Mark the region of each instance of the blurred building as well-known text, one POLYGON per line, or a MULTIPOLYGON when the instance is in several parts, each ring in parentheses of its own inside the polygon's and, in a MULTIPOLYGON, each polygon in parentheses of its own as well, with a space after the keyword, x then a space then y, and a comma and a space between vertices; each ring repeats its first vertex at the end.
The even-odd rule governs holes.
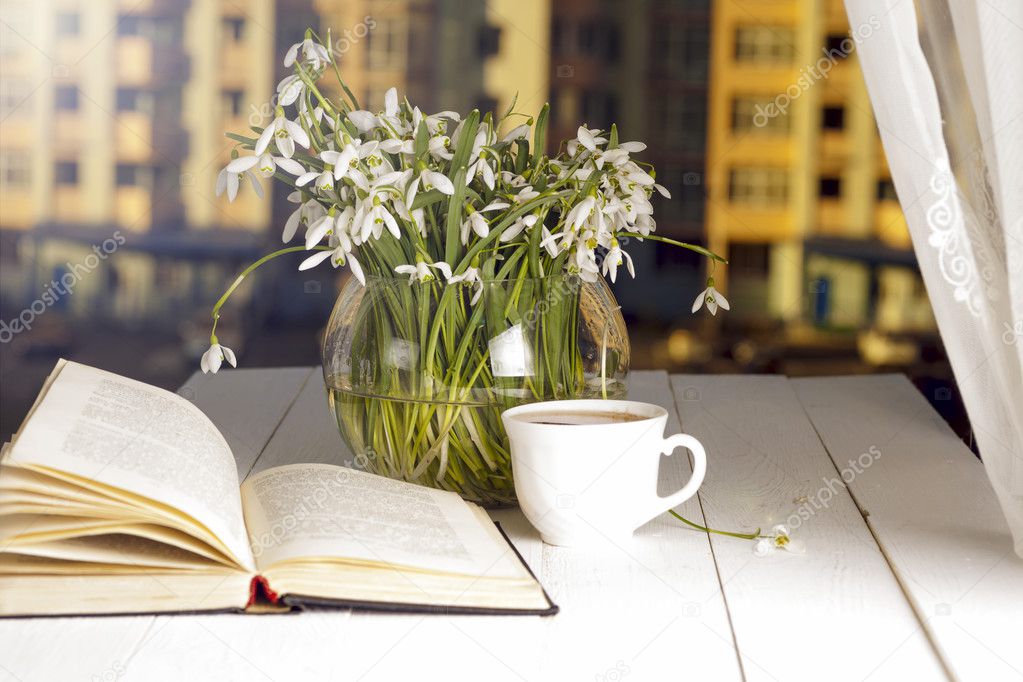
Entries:
POLYGON ((707 140, 706 224, 709 247, 730 257, 727 284, 735 312, 787 322, 809 320, 822 327, 856 329, 875 326, 887 331, 933 330, 930 307, 916 268, 910 241, 882 150, 865 85, 856 61, 855 42, 866 39, 877 26, 849 27, 841 0, 795 0, 769 3, 741 0, 714 3, 711 24, 711 69, 707 140))
POLYGON ((224 130, 248 131, 256 102, 267 101, 272 85, 274 6, 272 0, 248 0, 243 9, 217 0, 123 2, 118 0, 92 0, 88 2, 3 2, 0 73, 3 134, 0 138, 0 192, 5 294, 31 301, 51 282, 73 277, 75 296, 62 296, 57 303, 72 313, 131 322, 173 322, 177 313, 188 310, 258 246, 269 220, 269 206, 245 191, 233 205, 213 195, 216 174, 229 157, 224 130), (117 259, 108 259, 111 247, 119 251, 117 259))
MULTIPOLYGON (((671 191, 672 200, 654 199, 659 234, 698 244, 705 244, 703 175, 706 155, 710 0, 635 0, 625 3, 602 0, 561 0, 553 5, 550 59, 550 100, 553 111, 548 143, 552 150, 563 140, 574 138, 580 123, 605 130, 616 122, 621 139, 646 141, 649 148, 637 157, 656 166, 658 180, 671 191)), ((615 295, 634 318, 672 322, 686 316, 692 300, 675 294, 701 290, 702 258, 682 249, 650 243, 626 246, 634 258, 639 277, 615 285, 615 295)))

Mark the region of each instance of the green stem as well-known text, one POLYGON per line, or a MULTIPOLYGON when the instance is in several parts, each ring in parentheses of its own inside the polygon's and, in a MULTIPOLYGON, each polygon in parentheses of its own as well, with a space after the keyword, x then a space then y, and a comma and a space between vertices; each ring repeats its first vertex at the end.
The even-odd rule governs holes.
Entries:
POLYGON ((757 528, 754 532, 746 534, 735 532, 724 531, 712 529, 695 523, 681 516, 673 510, 669 510, 670 514, 679 520, 692 527, 702 531, 743 539, 751 540, 758 539, 763 536, 760 535, 761 529, 757 528))
POLYGON ((728 260, 703 247, 652 234, 645 235, 633 232, 619 232, 618 236, 634 238, 642 240, 647 239, 669 244, 690 250, 716 261, 728 264, 728 260))
MULTIPOLYGON (((220 316, 219 311, 233 293, 247 276, 262 265, 271 260, 285 254, 310 250, 303 246, 296 246, 282 249, 266 255, 251 264, 243 270, 215 304, 212 310, 213 327, 211 331, 211 343, 218 343, 215 331, 220 316)), ((331 247, 321 246, 315 246, 312 250, 331 250, 331 247)))

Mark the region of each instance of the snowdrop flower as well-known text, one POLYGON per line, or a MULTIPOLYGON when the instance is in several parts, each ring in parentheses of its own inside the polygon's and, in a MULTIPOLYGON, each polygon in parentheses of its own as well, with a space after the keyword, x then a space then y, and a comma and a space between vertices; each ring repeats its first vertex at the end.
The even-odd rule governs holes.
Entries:
POLYGON ((453 154, 448 148, 451 142, 450 138, 444 135, 437 135, 430 138, 428 145, 428 149, 431 155, 436 159, 450 160, 453 158, 453 154))
POLYGON ((568 213, 565 220, 565 224, 573 231, 579 228, 590 216, 596 208, 597 203, 594 195, 590 194, 574 206, 568 213))
POLYGON ((597 146, 607 142, 607 138, 599 136, 600 129, 590 129, 582 124, 577 131, 577 137, 567 143, 566 147, 567 151, 570 156, 575 156, 580 146, 591 152, 596 152, 597 146))
POLYGON ((276 118, 264 129, 257 141, 254 150, 255 155, 262 155, 266 150, 271 140, 275 140, 277 148, 283 156, 290 159, 294 153, 296 143, 305 148, 310 147, 310 140, 304 129, 297 123, 286 118, 282 108, 278 107, 276 118))
POLYGON ((329 250, 321 250, 305 259, 299 266, 300 271, 311 269, 329 258, 333 267, 337 268, 347 264, 353 275, 365 287, 365 275, 361 265, 352 252, 352 241, 342 232, 331 236, 330 244, 333 248, 329 250))
POLYGON ((629 274, 635 279, 634 265, 630 255, 621 249, 617 239, 611 238, 611 246, 603 261, 603 274, 609 275, 613 284, 616 280, 617 268, 625 261, 629 274))
POLYGON ((318 70, 330 62, 330 57, 326 47, 315 42, 311 38, 307 38, 301 42, 294 44, 287 50, 283 63, 285 67, 291 67, 297 60, 300 50, 302 55, 302 61, 312 67, 313 70, 318 70))
POLYGON ((411 284, 418 280, 420 282, 427 282, 435 280, 436 277, 430 269, 435 269, 442 273, 446 280, 450 281, 452 274, 450 266, 445 262, 436 262, 431 264, 421 260, 414 265, 400 265, 395 268, 396 274, 409 274, 409 284, 411 284))
POLYGON ((244 157, 245 162, 241 164, 234 163, 243 160, 242 158, 232 160, 218 175, 216 183, 215 193, 217 198, 226 191, 229 201, 233 202, 237 195, 241 176, 248 177, 258 197, 262 198, 263 193, 262 188, 254 174, 251 170, 251 166, 256 164, 257 157, 244 157))
POLYGON ((483 293, 483 283, 479 271, 476 267, 469 267, 465 272, 459 275, 449 276, 447 280, 449 284, 453 284, 461 282, 468 284, 475 284, 476 288, 469 305, 475 305, 483 293))
POLYGON ((304 223, 308 226, 315 222, 326 213, 322 205, 314 199, 310 199, 302 203, 302 194, 299 190, 289 195, 288 200, 293 203, 300 203, 299 207, 289 216, 282 234, 282 241, 286 243, 290 241, 295 235, 300 224, 304 223))
POLYGON ((528 214, 530 215, 521 216, 517 219, 507 228, 502 232, 499 238, 499 242, 506 243, 510 242, 526 229, 532 227, 537 221, 539 217, 535 214, 528 214))
POLYGON ((772 528, 769 536, 758 539, 754 546, 754 554, 761 557, 769 555, 780 549, 795 554, 805 554, 805 544, 800 540, 791 538, 789 530, 786 526, 779 524, 772 528))
POLYGON ((486 160, 487 152, 483 148, 488 136, 488 132, 482 125, 480 130, 474 139, 473 147, 470 154, 469 163, 465 179, 466 187, 470 184, 478 172, 482 175, 484 182, 489 189, 493 191, 495 184, 495 173, 486 160))
POLYGON ((508 208, 510 204, 498 202, 493 202, 478 211, 471 206, 467 206, 468 216, 461 225, 460 231, 461 243, 467 245, 470 232, 475 232, 479 237, 484 238, 489 235, 489 225, 482 213, 495 211, 508 208))
POLYGON ((435 188, 443 194, 450 196, 454 194, 455 190, 454 186, 450 179, 445 175, 439 172, 430 170, 423 170, 414 182, 422 181, 424 190, 429 190, 435 188))
POLYGON ((707 288, 698 295, 695 300, 692 309, 692 313, 696 313, 703 305, 705 301, 708 309, 715 316, 719 307, 725 310, 729 310, 730 308, 728 301, 722 294, 715 289, 714 280, 711 276, 707 281, 707 288))
POLYGON ((305 88, 305 84, 299 76, 294 74, 288 76, 281 80, 276 89, 277 95, 277 103, 282 106, 288 106, 292 104, 304 94, 305 88))
POLYGON ((501 143, 506 144, 519 139, 525 138, 529 135, 530 127, 528 124, 522 124, 512 130, 502 138, 501 143))
POLYGON ((216 341, 215 337, 209 349, 203 354, 200 364, 203 373, 212 373, 216 375, 225 359, 232 367, 237 367, 237 361, 234 352, 229 348, 220 344, 216 341))

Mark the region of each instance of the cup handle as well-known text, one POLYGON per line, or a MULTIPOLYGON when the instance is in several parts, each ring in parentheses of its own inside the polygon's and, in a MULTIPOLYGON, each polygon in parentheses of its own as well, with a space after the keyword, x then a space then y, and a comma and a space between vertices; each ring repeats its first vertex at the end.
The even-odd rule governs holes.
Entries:
POLYGON ((684 487, 678 491, 664 498, 657 497, 655 516, 661 514, 689 499, 694 495, 702 483, 706 472, 706 455, 704 447, 695 437, 687 434, 675 434, 664 439, 661 451, 662 454, 670 455, 678 448, 686 448, 693 454, 693 469, 691 477, 684 487))

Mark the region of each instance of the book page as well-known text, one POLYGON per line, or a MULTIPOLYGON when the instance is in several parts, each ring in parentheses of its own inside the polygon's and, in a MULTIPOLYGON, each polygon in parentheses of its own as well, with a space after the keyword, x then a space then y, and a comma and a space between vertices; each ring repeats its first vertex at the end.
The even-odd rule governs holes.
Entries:
POLYGON ((351 469, 322 464, 293 464, 266 470, 246 480, 242 487, 242 498, 254 556, 260 570, 289 559, 325 557, 391 564, 441 572, 480 575, 504 563, 510 548, 489 534, 468 504, 453 493, 435 490, 351 469))
POLYGON ((167 391, 80 364, 62 361, 10 447, 4 464, 44 467, 112 486, 174 508, 190 515, 221 540, 244 568, 252 570, 254 565, 245 532, 235 460, 226 441, 206 416, 187 400, 167 391))

